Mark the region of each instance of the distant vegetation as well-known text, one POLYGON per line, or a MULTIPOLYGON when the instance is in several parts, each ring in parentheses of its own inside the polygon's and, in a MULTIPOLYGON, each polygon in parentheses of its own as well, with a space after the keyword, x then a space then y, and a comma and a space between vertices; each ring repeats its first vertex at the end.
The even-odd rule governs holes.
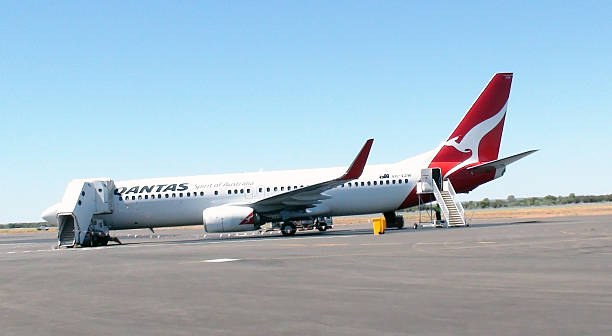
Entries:
POLYGON ((480 209, 493 208, 516 207, 546 206, 557 205, 577 204, 582 203, 589 203, 608 202, 612 201, 612 194, 592 196, 577 196, 573 193, 571 193, 567 196, 554 196, 550 195, 543 197, 532 197, 519 199, 512 195, 508 196, 505 200, 495 199, 497 200, 490 200, 486 198, 480 201, 475 201, 461 202, 465 209, 480 209))
POLYGON ((37 228, 43 225, 50 227, 57 226, 55 225, 44 222, 32 222, 30 223, 16 223, 0 224, 0 229, 24 228, 37 228))
MULTIPOLYGON (((577 196, 573 193, 571 193, 567 196, 554 196, 550 195, 542 197, 517 198, 513 195, 509 195, 506 199, 497 199, 491 200, 487 198, 480 201, 473 201, 461 202, 465 210, 479 209, 497 208, 520 207, 545 206, 559 205, 580 204, 606 202, 612 202, 612 194, 602 195, 597 195, 577 196)), ((417 211, 419 207, 414 207, 404 210, 407 212, 417 211)))

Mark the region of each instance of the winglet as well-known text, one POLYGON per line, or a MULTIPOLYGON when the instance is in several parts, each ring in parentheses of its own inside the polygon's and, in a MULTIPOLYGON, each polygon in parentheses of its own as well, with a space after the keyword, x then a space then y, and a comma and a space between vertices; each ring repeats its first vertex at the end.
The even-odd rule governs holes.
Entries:
POLYGON ((363 172, 366 163, 369 155, 369 153, 373 143, 373 139, 368 139, 361 150, 356 157, 344 175, 337 180, 343 181, 356 179, 360 177, 363 172))

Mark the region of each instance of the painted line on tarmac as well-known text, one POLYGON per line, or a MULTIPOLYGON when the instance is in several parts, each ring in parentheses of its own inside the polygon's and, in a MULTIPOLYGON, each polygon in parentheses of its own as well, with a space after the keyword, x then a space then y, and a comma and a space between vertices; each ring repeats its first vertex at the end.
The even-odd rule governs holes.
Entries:
POLYGON ((199 262, 206 263, 220 263, 238 261, 242 259, 226 258, 221 258, 217 259, 202 260, 199 262))

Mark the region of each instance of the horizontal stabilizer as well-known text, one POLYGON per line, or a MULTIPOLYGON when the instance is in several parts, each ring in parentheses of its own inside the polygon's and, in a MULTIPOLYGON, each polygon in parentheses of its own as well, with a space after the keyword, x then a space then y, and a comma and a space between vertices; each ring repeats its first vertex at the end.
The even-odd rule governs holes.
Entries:
POLYGON ((525 152, 508 157, 488 162, 467 168, 469 171, 478 172, 483 172, 492 170, 502 168, 529 155, 539 150, 531 150, 525 152))

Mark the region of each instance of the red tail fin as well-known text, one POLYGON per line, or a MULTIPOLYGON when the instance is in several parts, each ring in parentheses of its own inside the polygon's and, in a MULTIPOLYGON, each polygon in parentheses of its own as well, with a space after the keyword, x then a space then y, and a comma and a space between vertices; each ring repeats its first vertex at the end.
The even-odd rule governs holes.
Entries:
POLYGON ((453 132, 433 160, 431 167, 441 167, 446 174, 451 168, 454 172, 458 167, 457 163, 464 163, 460 166, 465 166, 471 163, 492 161, 498 158, 499 149, 505 118, 506 108, 512 80, 512 73, 497 73, 492 79, 453 132))

